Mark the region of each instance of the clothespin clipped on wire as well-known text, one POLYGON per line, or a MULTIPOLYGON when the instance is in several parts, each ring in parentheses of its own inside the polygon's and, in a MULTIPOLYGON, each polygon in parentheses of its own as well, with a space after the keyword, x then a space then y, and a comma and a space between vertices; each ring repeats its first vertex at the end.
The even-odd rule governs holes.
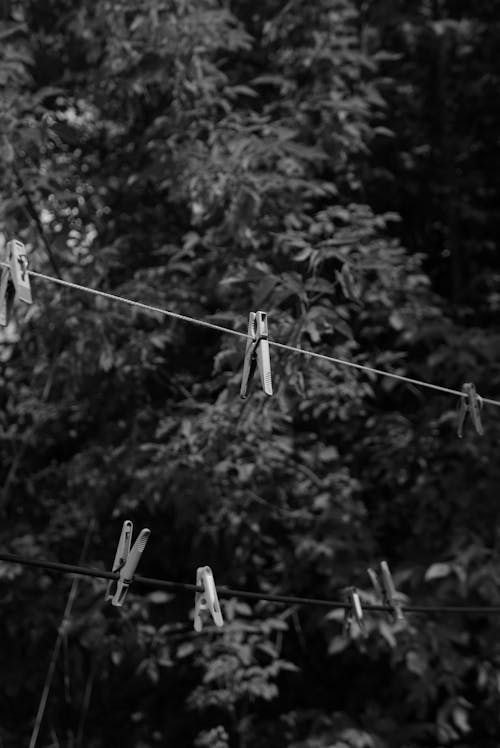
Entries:
POLYGON ((204 610, 208 610, 216 626, 220 627, 223 626, 223 619, 219 603, 213 575, 210 566, 205 566, 197 568, 196 579, 196 585, 203 588, 202 592, 197 591, 195 595, 194 628, 198 633, 202 630, 203 624, 200 612, 204 610))
POLYGON ((403 621, 405 618, 402 608, 402 603, 405 598, 405 596, 398 592, 396 590, 389 567, 386 561, 380 562, 380 578, 375 570, 369 568, 368 573, 377 597, 384 605, 388 606, 391 610, 394 621, 403 621))
POLYGON ((248 395, 249 385, 257 365, 263 391, 270 396, 273 394, 268 337, 268 332, 267 313, 260 311, 249 313, 249 318, 248 331, 249 339, 247 340, 240 393, 241 398, 245 400, 248 395))
POLYGON ((32 304, 31 288, 28 271, 28 263, 24 245, 15 239, 6 244, 6 259, 10 267, 2 267, 0 279, 0 325, 5 326, 8 324, 11 309, 15 297, 28 304, 32 304))
POLYGON ((482 398, 477 393, 474 383, 464 383, 462 386, 462 391, 466 396, 460 398, 458 417, 458 422, 457 433, 459 438, 463 438, 463 428, 466 415, 468 411, 476 431, 480 435, 484 434, 480 412, 483 406, 482 398))
POLYGON ((124 521, 112 569, 113 572, 118 572, 120 576, 118 580, 113 580, 109 582, 105 596, 105 601, 110 600, 113 606, 121 607, 125 599, 141 556, 145 548, 150 535, 150 530, 146 528, 140 532, 134 544, 131 549, 131 544, 133 529, 133 523, 130 521, 124 521))
POLYGON ((360 597, 358 591, 353 587, 349 587, 344 594, 344 599, 348 606, 345 610, 345 613, 343 625, 343 631, 345 636, 352 637, 353 624, 356 623, 360 632, 363 637, 367 638, 367 633, 364 620, 364 616, 360 597))

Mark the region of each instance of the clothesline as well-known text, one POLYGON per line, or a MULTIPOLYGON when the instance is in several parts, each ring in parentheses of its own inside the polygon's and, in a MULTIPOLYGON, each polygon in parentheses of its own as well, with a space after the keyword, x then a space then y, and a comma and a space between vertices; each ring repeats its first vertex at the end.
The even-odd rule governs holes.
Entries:
MULTIPOLYGON (((75 290, 131 306, 147 312, 168 316, 191 324, 206 327, 227 334, 238 336, 246 339, 250 337, 247 333, 213 323, 206 320, 200 319, 117 295, 44 274, 33 270, 28 270, 29 275, 75 290)), ((380 369, 293 346, 269 339, 269 345, 284 350, 329 362, 341 366, 345 366, 377 375, 394 379, 405 383, 427 388, 461 398, 468 396, 462 391, 380 369)), ((481 396, 482 403, 500 407, 500 401, 494 399, 481 396)), ((9 268, 8 262, 0 262, 1 266, 9 268)))
MULTIPOLYGON (((331 609, 350 609, 350 604, 342 601, 258 592, 231 588, 223 585, 217 585, 217 595, 222 598, 233 598, 250 599, 273 602, 283 604, 321 607, 331 609)), ((34 567, 67 574, 71 574, 108 580, 118 580, 120 574, 98 569, 33 558, 11 553, 0 552, 0 561, 34 567)), ((402 604, 402 612, 422 614, 438 613, 447 614, 500 614, 500 606, 440 605, 406 605, 402 604)), ((194 584, 186 583, 135 575, 132 583, 154 588, 175 591, 203 592, 203 588, 194 584)), ((363 603, 363 609, 367 611, 384 612, 393 612, 390 606, 379 604, 363 603)))

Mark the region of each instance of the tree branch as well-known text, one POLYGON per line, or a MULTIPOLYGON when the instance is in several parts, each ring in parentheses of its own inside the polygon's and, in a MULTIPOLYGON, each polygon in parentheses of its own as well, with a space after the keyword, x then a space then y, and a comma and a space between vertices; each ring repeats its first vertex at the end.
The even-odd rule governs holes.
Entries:
POLYGON ((21 175, 14 162, 12 167, 22 193, 26 200, 29 214, 34 221, 41 240, 45 248, 48 258, 53 270, 57 277, 62 278, 59 265, 53 253, 49 243, 39 216, 33 201, 25 185, 21 175))

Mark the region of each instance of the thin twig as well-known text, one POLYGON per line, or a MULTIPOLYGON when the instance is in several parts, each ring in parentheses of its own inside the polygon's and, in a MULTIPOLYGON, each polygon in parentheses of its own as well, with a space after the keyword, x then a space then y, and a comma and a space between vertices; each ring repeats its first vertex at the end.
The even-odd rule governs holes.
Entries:
POLYGON ((50 263, 57 277, 61 278, 61 272, 58 263, 52 250, 34 203, 25 185, 21 174, 17 168, 14 161, 12 167, 22 193, 26 200, 27 204, 27 209, 37 228, 38 233, 46 251, 50 263))
MULTIPOLYGON (((73 605, 76 598, 80 579, 76 576, 73 580, 66 604, 63 616, 58 632, 45 680, 37 712, 29 745, 29 748, 36 748, 38 738, 53 678, 56 665, 63 639, 66 633, 73 605)), ((95 525, 94 517, 89 524, 86 535, 80 558, 81 564, 85 559, 95 525)))

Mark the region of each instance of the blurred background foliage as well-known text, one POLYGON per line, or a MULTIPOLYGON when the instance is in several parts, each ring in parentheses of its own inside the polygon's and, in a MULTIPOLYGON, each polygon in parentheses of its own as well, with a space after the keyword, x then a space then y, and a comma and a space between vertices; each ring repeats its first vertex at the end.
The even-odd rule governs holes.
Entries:
MULTIPOLYGON (((27 244, 32 269, 245 331, 249 310, 266 310, 273 339, 457 388, 472 380, 483 395, 498 396, 500 376, 498 217, 499 175, 500 2, 369 0, 261 0, 4 0, 0 1, 0 231, 27 244)), ((348 583, 369 594, 367 566, 387 557, 398 585, 416 603, 499 604, 498 462, 494 454, 500 431, 496 410, 485 407, 486 434, 479 440, 469 424, 463 441, 456 438, 456 403, 450 397, 272 349, 275 395, 267 400, 258 387, 244 404, 238 396, 245 341, 33 280, 34 306, 19 308, 0 336, 1 548, 76 564, 90 523, 96 520, 85 562, 109 570, 124 518, 154 530, 139 572, 193 583, 197 565, 211 564, 217 583, 264 591, 336 598, 348 583)), ((193 634, 191 596, 132 588, 123 610, 103 605, 104 582, 83 580, 65 636, 38 745, 143 748, 165 745, 223 748, 411 748, 422 746, 497 747, 500 734, 500 653, 495 616, 416 616, 403 626, 370 615, 368 639, 344 639, 339 612, 231 600, 223 604, 226 627, 193 634)), ((58 575, 1 564, 0 741, 4 748, 26 745, 71 581, 58 575)))

